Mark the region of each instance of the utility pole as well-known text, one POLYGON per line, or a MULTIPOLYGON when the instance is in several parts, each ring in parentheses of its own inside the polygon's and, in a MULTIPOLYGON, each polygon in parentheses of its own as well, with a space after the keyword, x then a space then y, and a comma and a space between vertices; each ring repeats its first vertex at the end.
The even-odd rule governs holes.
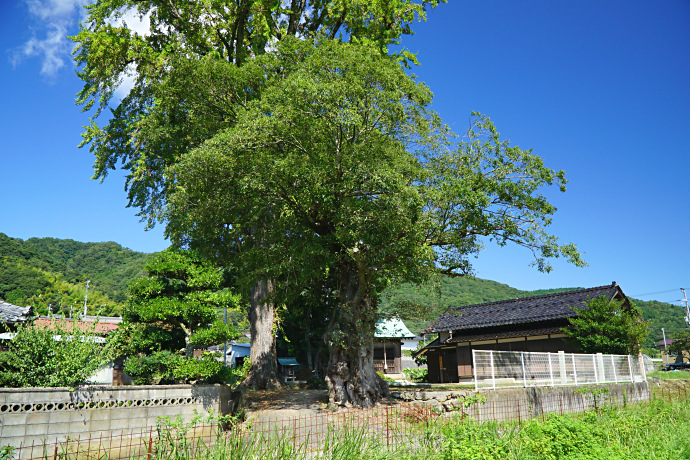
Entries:
POLYGON ((84 308, 83 317, 85 318, 87 314, 87 303, 88 289, 90 281, 91 280, 87 280, 86 284, 85 297, 84 308))
POLYGON ((685 298, 681 301, 685 303, 686 310, 686 314, 685 319, 686 325, 690 325, 690 309, 688 305, 688 301, 685 289, 684 288, 680 288, 680 289, 683 293, 684 297, 685 298))
MULTIPOLYGON (((227 366, 227 339, 224 344, 223 359, 223 365, 226 366, 227 366)), ((224 323, 227 327, 227 305, 225 306, 224 319, 224 323)))
POLYGON ((665 332, 664 328, 662 328, 663 341, 665 350, 666 363, 664 364, 668 365, 668 355, 666 339, 665 332))

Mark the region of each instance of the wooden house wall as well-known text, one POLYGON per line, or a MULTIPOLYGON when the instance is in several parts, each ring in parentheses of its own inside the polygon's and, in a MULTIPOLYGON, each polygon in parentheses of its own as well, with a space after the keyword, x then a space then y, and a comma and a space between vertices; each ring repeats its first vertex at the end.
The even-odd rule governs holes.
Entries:
POLYGON ((401 351, 402 341, 398 340, 392 340, 386 341, 383 340, 374 342, 374 367, 377 372, 393 374, 398 374, 402 373, 402 355, 401 351), (386 351, 385 355, 386 359, 386 365, 384 371, 384 346, 386 347, 386 351))
POLYGON ((516 351, 535 352, 550 352, 554 353, 561 351, 568 353, 578 352, 575 348, 561 338, 550 338, 548 339, 525 340, 505 342, 464 345, 458 345, 454 348, 440 348, 430 349, 427 353, 428 381, 432 383, 441 383, 458 382, 461 378, 473 378, 472 350, 516 351))

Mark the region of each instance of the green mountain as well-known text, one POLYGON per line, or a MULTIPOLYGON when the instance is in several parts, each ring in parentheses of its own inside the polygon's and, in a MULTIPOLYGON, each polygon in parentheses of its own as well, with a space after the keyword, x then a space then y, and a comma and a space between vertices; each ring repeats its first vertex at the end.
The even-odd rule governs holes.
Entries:
MULTIPOLYGON (((434 284, 426 285, 402 284, 386 289, 380 297, 379 311, 383 313, 395 313, 401 316, 410 330, 416 333, 420 331, 449 307, 466 305, 538 295, 542 295, 576 289, 576 287, 522 291, 494 281, 468 277, 444 277, 434 284)), ((651 348, 662 339, 661 327, 665 328, 667 338, 671 338, 678 332, 686 328, 682 309, 672 304, 655 301, 644 301, 630 298, 641 310, 642 316, 650 325, 650 333, 643 345, 647 349, 651 348)))
POLYGON ((114 242, 98 243, 83 243, 75 241, 51 238, 32 238, 25 241, 0 233, 0 299, 19 305, 33 305, 39 314, 46 314, 50 304, 53 312, 68 314, 71 306, 77 313, 83 310, 86 280, 91 280, 88 292, 88 313, 105 315, 119 314, 127 296, 127 286, 130 281, 143 274, 143 266, 151 255, 130 250, 114 242))
MULTIPOLYGON (((25 241, 0 233, 0 299, 19 305, 33 305, 39 314, 46 314, 49 303, 55 313, 69 314, 70 305, 74 312, 82 312, 86 280, 91 279, 88 292, 89 314, 99 313, 104 315, 119 314, 127 296, 127 284, 144 273, 143 266, 152 255, 133 251, 113 242, 99 243, 88 243, 52 238, 32 238, 25 241)), ((388 288, 380 297, 379 310, 384 313, 398 313, 411 331, 419 332, 449 307, 546 294, 578 288, 561 288, 545 290, 523 291, 498 282, 470 277, 442 277, 436 283, 425 285, 402 284, 388 288)), ((648 349, 662 339, 661 327, 665 328, 668 339, 685 328, 683 310, 677 306, 662 302, 632 299, 641 309, 643 318, 649 322, 650 334, 644 345, 648 349)))

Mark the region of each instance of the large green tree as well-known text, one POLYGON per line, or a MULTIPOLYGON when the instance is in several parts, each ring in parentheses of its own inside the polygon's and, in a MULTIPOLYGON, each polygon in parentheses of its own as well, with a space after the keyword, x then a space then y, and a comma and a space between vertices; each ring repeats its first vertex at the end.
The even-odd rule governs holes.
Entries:
MULTIPOLYGON (((206 74, 210 80, 200 80, 194 85, 205 97, 195 98, 175 84, 162 91, 160 84, 176 66, 175 61, 181 56, 195 60, 203 59, 228 63, 238 67, 273 48, 276 42, 289 38, 339 37, 355 42, 372 42, 383 53, 390 44, 397 44, 401 36, 411 33, 410 25, 417 18, 424 19, 426 6, 434 6, 442 0, 292 0, 288 1, 238 0, 172 2, 164 0, 100 0, 86 6, 87 16, 74 40, 77 44, 75 57, 84 86, 77 100, 87 110, 95 107, 95 112, 84 134, 83 145, 88 145, 96 158, 94 178, 104 179, 110 170, 120 167, 127 172, 126 181, 130 205, 140 208, 142 217, 152 226, 163 215, 171 182, 163 171, 176 163, 180 156, 235 122, 238 108, 261 92, 261 79, 231 83, 236 90, 216 95, 218 73, 206 74), (115 92, 127 78, 133 79, 133 87, 120 101, 115 96, 115 92), (130 24, 138 17, 148 25, 148 34, 138 34, 130 24), (109 107, 112 114, 103 124, 99 124, 99 115, 109 107)), ((273 335, 275 280, 258 277, 250 289, 252 336, 252 361, 255 366, 250 375, 251 382, 259 388, 276 383, 275 344, 266 338, 273 335)), ((262 240, 269 215, 262 215, 258 226, 246 228, 245 239, 262 240)), ((400 58, 415 61, 414 56, 403 51, 400 58)))
POLYGON ((638 354, 641 346, 649 332, 649 327, 642 319, 640 310, 632 303, 607 299, 604 295, 590 300, 582 308, 572 307, 579 316, 569 319, 570 327, 563 329, 566 334, 582 353, 634 354, 638 354))
POLYGON ((159 254, 145 265, 147 275, 132 282, 130 286, 131 297, 126 306, 123 316, 124 322, 129 328, 129 341, 128 346, 130 350, 147 352, 168 349, 172 351, 183 351, 187 358, 191 358, 194 349, 201 349, 236 338, 237 334, 232 325, 225 325, 218 315, 225 308, 238 309, 238 297, 222 287, 223 279, 222 271, 190 251, 169 249, 159 254))
POLYGON ((180 244, 198 239, 217 249, 231 241, 243 242, 246 228, 256 228, 254 219, 271 216, 270 227, 262 230, 262 244, 250 245, 243 254, 265 278, 282 279, 294 275, 298 285, 320 271, 338 297, 337 306, 330 315, 325 338, 331 351, 327 376, 332 403, 371 406, 387 389, 373 371, 373 339, 378 292, 391 280, 421 281, 436 273, 466 274, 471 271, 470 258, 480 251, 485 237, 503 245, 510 242, 532 249, 538 270, 549 271, 549 258, 564 256, 577 265, 583 264, 573 244, 561 245, 545 229, 556 209, 540 193, 540 188, 557 183, 564 191, 565 175, 545 167, 541 159, 502 140, 490 120, 475 114, 466 140, 457 143, 429 108, 431 92, 404 73, 397 62, 370 46, 324 41, 315 46, 310 43, 283 41, 272 54, 256 61, 269 77, 260 95, 237 112, 237 123, 188 153, 168 174, 176 183, 169 196, 168 233, 180 244))

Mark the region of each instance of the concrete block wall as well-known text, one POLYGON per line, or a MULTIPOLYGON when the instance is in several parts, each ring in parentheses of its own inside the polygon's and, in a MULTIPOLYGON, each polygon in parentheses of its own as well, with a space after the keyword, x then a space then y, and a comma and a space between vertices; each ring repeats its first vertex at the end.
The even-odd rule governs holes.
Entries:
POLYGON ((650 400, 650 385, 646 382, 595 385, 517 388, 478 391, 472 390, 438 391, 431 390, 419 391, 410 390, 392 391, 392 396, 404 400, 431 407, 440 412, 452 412, 460 410, 467 415, 479 421, 496 421, 531 418, 550 413, 564 414, 581 412, 600 408, 606 405, 617 405, 650 400), (487 399, 483 404, 474 403, 466 404, 464 403, 478 393, 487 399))
POLYGON ((550 387, 529 387, 531 388, 479 391, 488 398, 485 403, 472 408, 474 417, 478 420, 483 421, 490 420, 495 421, 532 418, 551 413, 559 414, 583 412, 597 409, 609 405, 620 406, 624 404, 650 400, 650 389, 647 381, 612 384, 550 387))
POLYGON ((167 385, 163 386, 129 386, 109 387, 95 386, 80 388, 73 391, 66 388, 40 388, 0 389, 0 446, 10 445, 16 447, 63 441, 68 437, 72 439, 127 434, 136 431, 144 432, 151 427, 155 428, 158 417, 166 416, 173 418, 180 416, 187 421, 197 415, 227 415, 235 410, 239 402, 239 394, 233 394, 229 387, 222 385, 167 385))

